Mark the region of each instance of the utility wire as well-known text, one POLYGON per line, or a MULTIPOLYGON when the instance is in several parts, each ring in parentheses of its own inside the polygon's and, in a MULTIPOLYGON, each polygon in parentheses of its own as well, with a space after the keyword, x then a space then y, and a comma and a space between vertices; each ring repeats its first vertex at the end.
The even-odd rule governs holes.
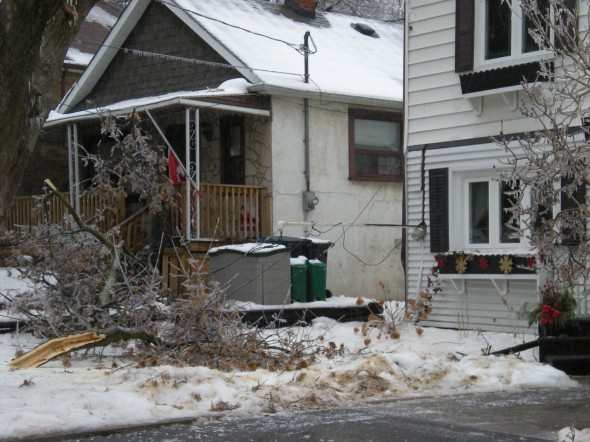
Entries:
POLYGON ((173 7, 177 8, 187 13, 191 14, 213 21, 217 22, 226 26, 241 30, 245 32, 265 38, 274 41, 282 43, 294 49, 298 52, 302 54, 309 53, 303 46, 302 44, 296 44, 285 41, 274 37, 253 31, 243 27, 226 22, 222 20, 205 15, 190 9, 184 8, 174 3, 169 2, 164 0, 156 0, 157 2, 173 7))

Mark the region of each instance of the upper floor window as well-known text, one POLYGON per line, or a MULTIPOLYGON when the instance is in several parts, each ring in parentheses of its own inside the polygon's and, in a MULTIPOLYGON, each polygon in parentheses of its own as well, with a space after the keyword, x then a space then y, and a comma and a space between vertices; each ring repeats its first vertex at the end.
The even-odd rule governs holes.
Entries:
MULTIPOLYGON (((511 3, 505 0, 481 0, 476 2, 475 11, 476 29, 483 30, 475 33, 476 47, 476 62, 483 65, 496 63, 504 60, 510 62, 524 60, 538 54, 542 49, 530 33, 536 29, 534 25, 521 8, 521 2, 517 0, 511 3)), ((537 0, 537 6, 542 14, 549 14, 550 12, 548 0, 537 0)))
MULTIPOLYGON (((554 35, 547 25, 541 25, 544 29, 536 29, 531 19, 522 11, 525 3, 530 10, 529 2, 534 2, 542 17, 555 21, 555 14, 551 7, 549 0, 455 0, 456 5, 455 42, 455 71, 462 74, 479 73, 487 69, 508 68, 529 64, 534 65, 543 56, 550 56, 551 52, 543 50, 531 34, 530 30, 543 32, 553 39, 554 35)), ((508 71, 501 74, 511 78, 506 81, 496 80, 491 88, 519 85, 523 75, 519 72, 508 71)), ((563 0, 563 7, 568 10, 575 11, 576 0, 563 0)), ((566 32, 574 34, 575 22, 568 21, 566 32)), ((538 70, 538 64, 536 69, 528 68, 526 77, 535 77, 538 70)), ((473 87, 468 87, 464 93, 473 92, 473 87)), ((469 83, 473 79, 468 78, 469 83)), ((479 82, 477 78, 473 80, 479 82)))
POLYGON ((349 178, 360 180, 378 180, 401 181, 403 176, 402 129, 401 116, 396 114, 357 110, 350 110, 349 115, 349 178))

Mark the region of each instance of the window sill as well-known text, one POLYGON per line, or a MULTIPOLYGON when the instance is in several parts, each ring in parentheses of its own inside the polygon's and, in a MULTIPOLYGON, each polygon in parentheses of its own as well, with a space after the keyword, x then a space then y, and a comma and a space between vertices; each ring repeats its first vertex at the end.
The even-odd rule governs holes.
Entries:
POLYGON ((466 252, 454 252, 450 253, 440 254, 435 257, 439 271, 440 277, 453 275, 454 278, 485 279, 508 276, 528 276, 536 274, 536 261, 534 255, 506 254, 501 253, 493 254, 474 254, 466 252))
POLYGON ((377 182, 403 182, 404 179, 403 176, 349 176, 349 181, 361 181, 368 182, 372 181, 377 182))

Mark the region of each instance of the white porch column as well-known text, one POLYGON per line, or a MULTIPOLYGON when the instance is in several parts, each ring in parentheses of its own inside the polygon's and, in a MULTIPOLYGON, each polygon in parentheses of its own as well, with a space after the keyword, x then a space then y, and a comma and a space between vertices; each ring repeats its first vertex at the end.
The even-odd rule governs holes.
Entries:
POLYGON ((74 207, 77 214, 80 215, 80 188, 79 165, 79 149, 77 125, 75 124, 71 124, 67 126, 68 154, 69 180, 69 202, 74 207))
POLYGON ((185 227, 185 240, 200 239, 200 201, 199 197, 200 177, 199 162, 200 154, 199 135, 200 131, 199 110, 195 110, 187 109, 185 113, 185 160, 187 175, 186 184, 185 207, 184 219, 185 227), (190 118, 193 111, 194 117, 190 118))

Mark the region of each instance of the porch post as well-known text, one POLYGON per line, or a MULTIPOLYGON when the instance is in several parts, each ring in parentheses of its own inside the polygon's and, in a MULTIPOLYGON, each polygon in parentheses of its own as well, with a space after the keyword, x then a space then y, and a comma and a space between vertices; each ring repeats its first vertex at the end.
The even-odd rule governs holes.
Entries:
POLYGON ((199 109, 195 109, 195 125, 194 138, 195 142, 194 169, 194 181, 196 188, 194 194, 195 213, 196 235, 197 238, 200 238, 200 113, 199 109))
POLYGON ((185 228, 185 239, 190 240, 192 236, 191 227, 191 192, 192 194, 190 175, 190 109, 186 109, 185 114, 185 163, 187 176, 185 180, 186 185, 184 218, 185 228))
POLYGON ((78 137, 77 124, 71 124, 67 126, 68 154, 69 182, 69 202, 75 209, 77 214, 80 215, 80 200, 79 195, 80 191, 79 168, 79 158, 78 137))
POLYGON ((184 215, 185 229, 185 240, 200 239, 200 208, 199 189, 200 185, 199 148, 199 110, 194 110, 194 120, 191 119, 191 110, 187 109, 185 115, 185 160, 187 176, 186 183, 185 208, 187 208, 184 215), (194 190, 191 185, 195 187, 194 190))

